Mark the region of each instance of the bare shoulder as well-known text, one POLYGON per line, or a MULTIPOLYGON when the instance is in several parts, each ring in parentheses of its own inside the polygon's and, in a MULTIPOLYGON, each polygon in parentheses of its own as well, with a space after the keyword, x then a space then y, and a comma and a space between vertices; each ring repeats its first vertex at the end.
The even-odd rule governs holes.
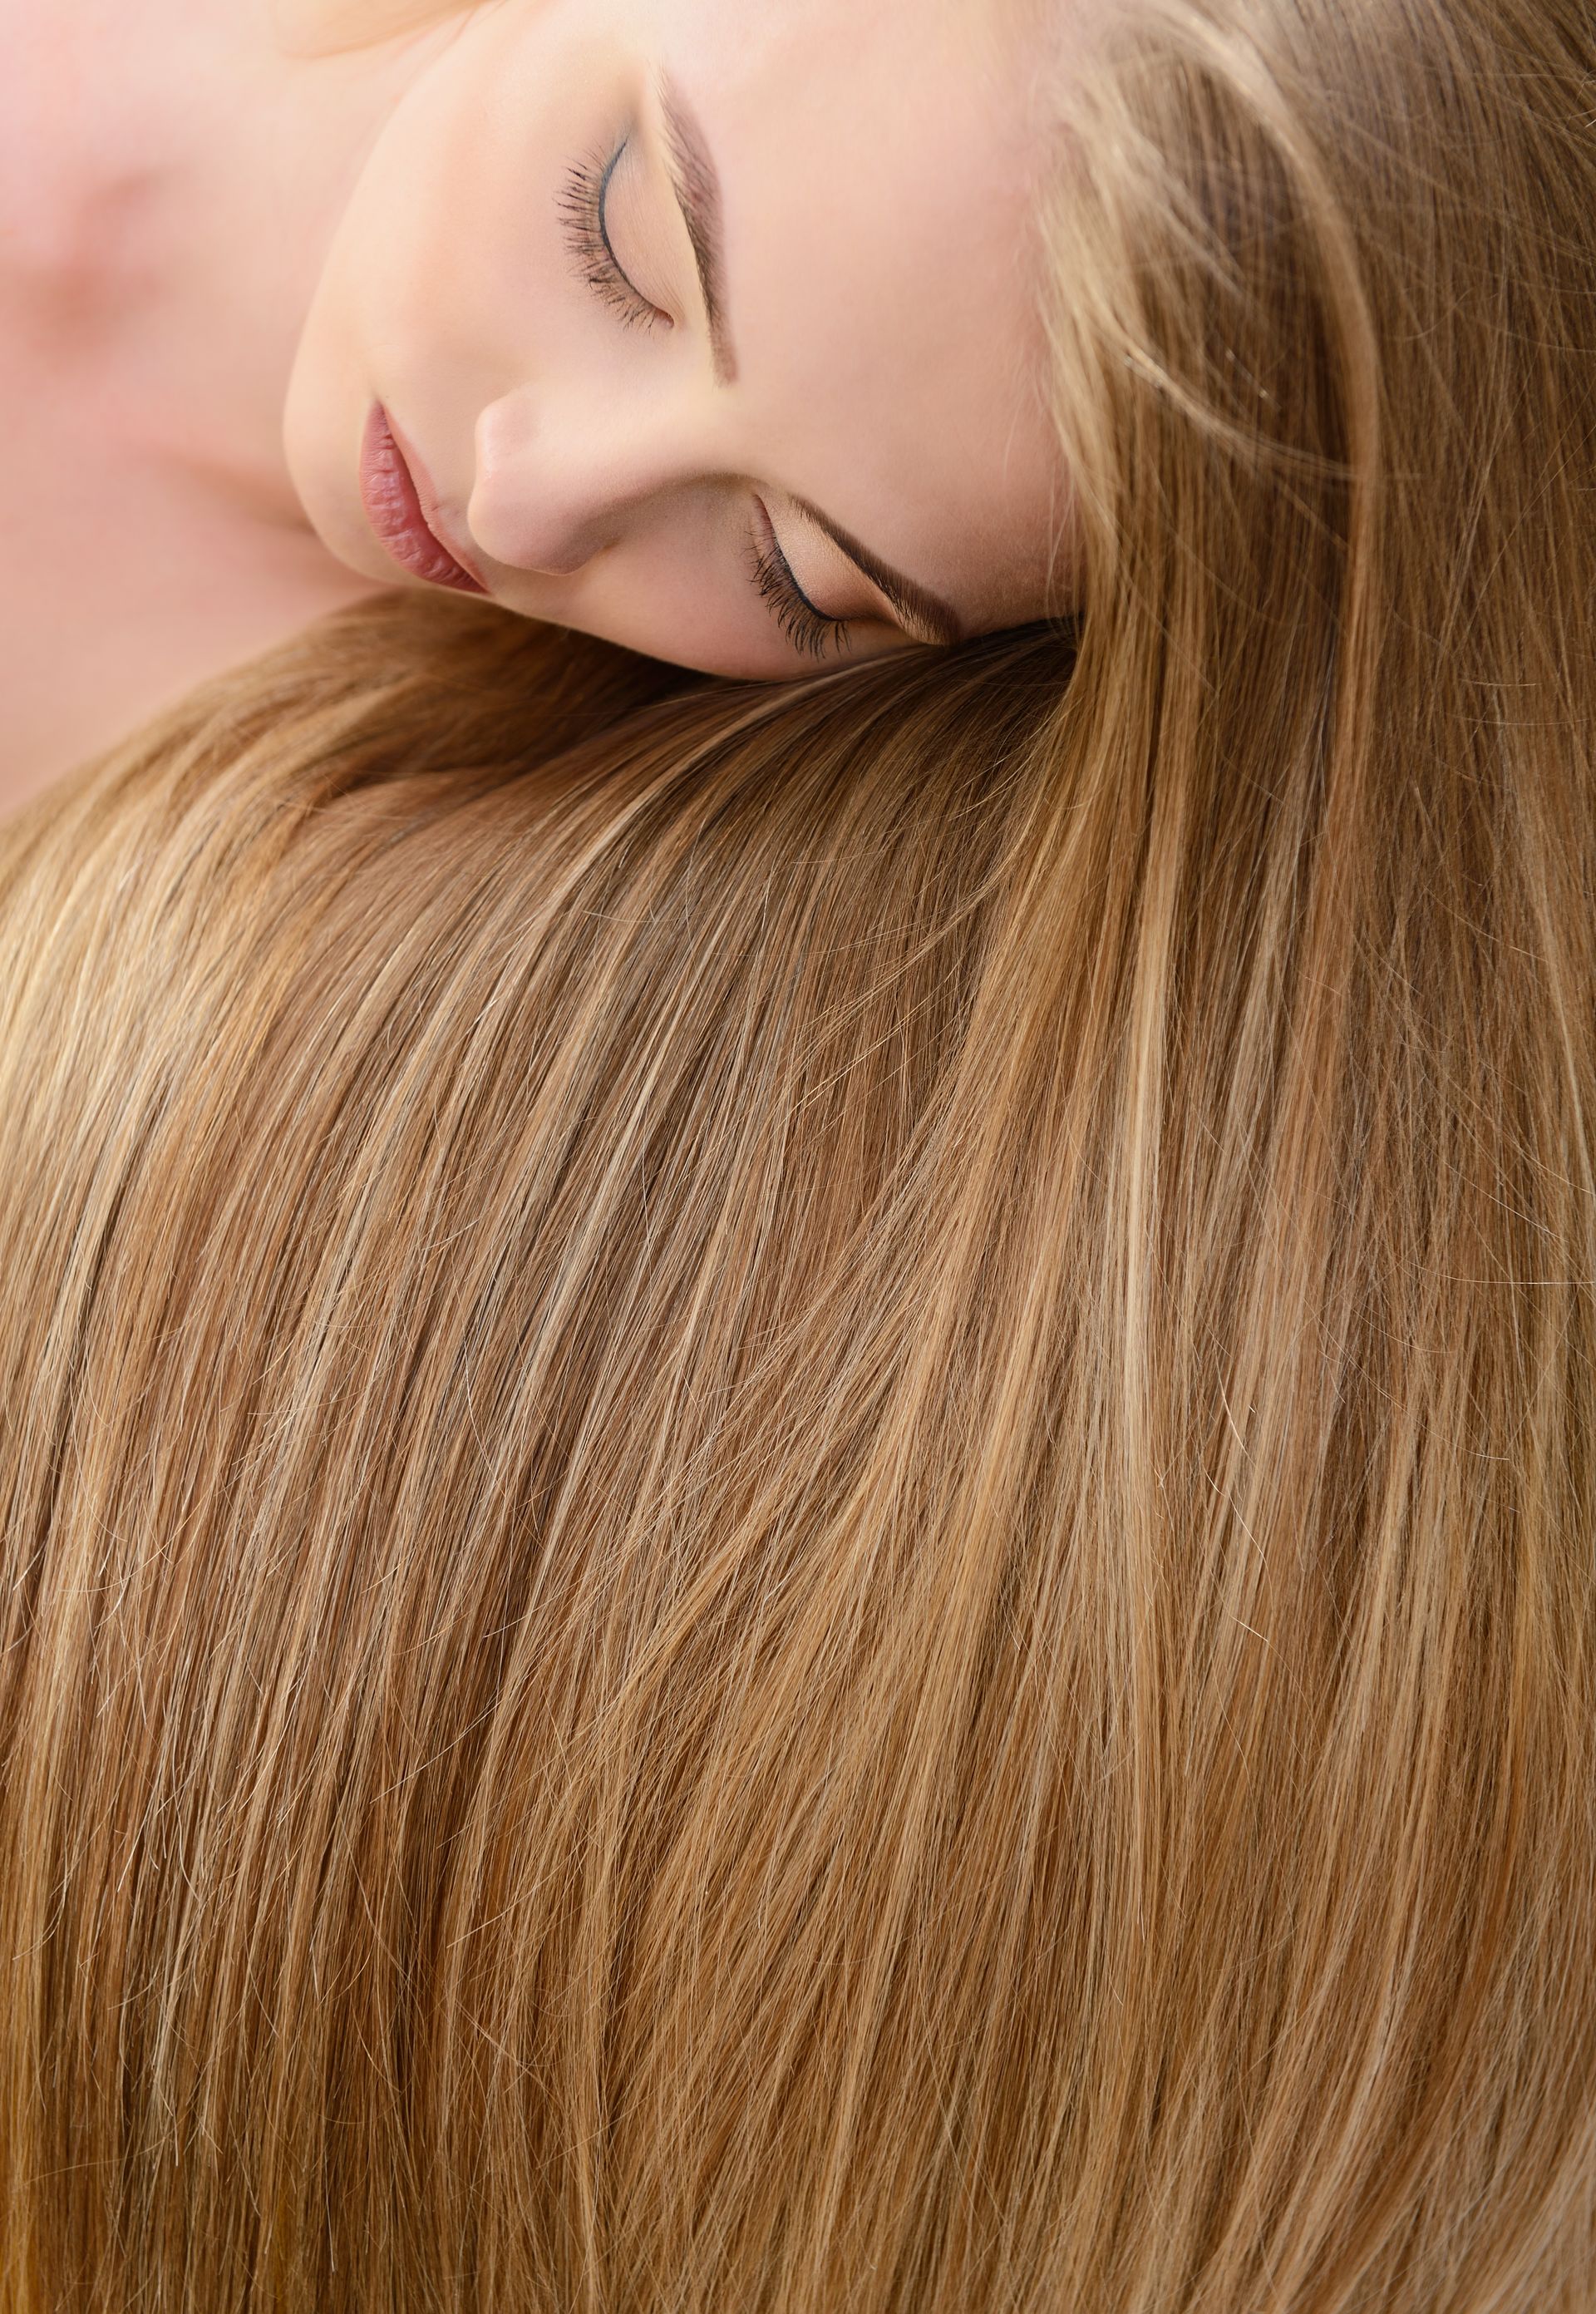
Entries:
POLYGON ((226 12, 213 0, 0 0, 0 278, 22 292, 66 296, 124 265, 142 227, 141 212, 193 105, 195 84, 226 35, 226 12))
POLYGON ((6 551, 0 558, 0 815, 199 680, 276 642, 313 617, 380 589, 335 561, 281 493, 252 489, 251 436, 227 431, 234 412, 251 410, 249 361, 256 352, 222 283, 172 261, 211 155, 203 140, 234 134, 226 102, 238 99, 238 57, 260 0, 0 0, 0 439, 6 551), (195 356, 207 333, 240 349, 233 367, 195 356), (185 408, 173 378, 201 380, 200 399, 185 408))
POLYGON ((108 746, 194 684, 272 645, 318 615, 381 589, 331 560, 309 527, 255 517, 210 495, 190 476, 128 439, 119 422, 121 394, 116 366, 61 360, 59 345, 37 332, 4 328, 5 290, 0 283, 0 441, 4 442, 7 552, 0 557, 0 818, 85 757, 108 746))
POLYGON ((133 33, 134 12, 119 12, 104 0, 0 0, 0 50, 7 63, 0 80, 0 278, 18 295, 55 293, 78 277, 99 236, 116 230, 117 211, 137 172, 141 101, 138 65, 145 35, 133 33))

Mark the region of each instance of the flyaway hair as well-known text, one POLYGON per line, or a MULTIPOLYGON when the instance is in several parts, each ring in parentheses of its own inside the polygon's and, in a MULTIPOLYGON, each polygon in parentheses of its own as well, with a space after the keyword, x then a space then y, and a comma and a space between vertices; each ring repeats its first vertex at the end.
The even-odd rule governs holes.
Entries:
POLYGON ((1596 2277, 1596 28, 1583 0, 1134 0, 1054 88, 1059 166, 1035 248, 1084 552, 1070 621, 765 690, 702 684, 463 601, 375 605, 211 685, 0 834, 0 2310, 16 2314, 1592 2314, 1596 2277))

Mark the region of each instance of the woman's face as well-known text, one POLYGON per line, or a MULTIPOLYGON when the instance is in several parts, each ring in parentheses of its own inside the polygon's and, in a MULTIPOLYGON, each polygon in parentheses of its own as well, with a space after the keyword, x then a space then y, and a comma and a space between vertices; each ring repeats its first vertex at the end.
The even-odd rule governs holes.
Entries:
POLYGON ((435 530, 504 605, 713 673, 766 677, 1020 623, 1052 606, 1065 498, 1045 410, 1027 199, 1036 163, 1021 57, 1005 60, 988 0, 496 0, 429 36, 427 57, 370 152, 332 245, 293 373, 285 438, 295 484, 327 546, 373 580, 426 585, 399 570, 372 524, 403 489, 374 407, 381 405, 435 530))

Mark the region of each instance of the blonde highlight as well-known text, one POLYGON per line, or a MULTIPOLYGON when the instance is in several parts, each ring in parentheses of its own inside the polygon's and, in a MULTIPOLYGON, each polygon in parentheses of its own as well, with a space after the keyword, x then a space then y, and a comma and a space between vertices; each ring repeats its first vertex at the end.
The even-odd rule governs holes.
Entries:
POLYGON ((373 2314, 505 2306, 582 2314, 1592 2314, 1596 2255, 1596 31, 1572 1, 1139 0, 1091 71, 1059 89, 1061 194, 1045 225, 1059 422, 1082 517, 1080 606, 1072 621, 765 690, 701 684, 467 602, 373 605, 210 686, 0 835, 0 1498, 7 1579, 0 1670, 0 2307, 373 2314))

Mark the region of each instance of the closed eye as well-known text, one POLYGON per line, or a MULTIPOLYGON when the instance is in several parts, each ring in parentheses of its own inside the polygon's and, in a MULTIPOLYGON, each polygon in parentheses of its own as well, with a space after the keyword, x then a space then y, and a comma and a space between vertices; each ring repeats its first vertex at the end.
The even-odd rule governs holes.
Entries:
POLYGON ((607 208, 610 186, 630 141, 628 137, 606 160, 597 156, 574 166, 569 172, 559 202, 565 237, 578 274, 609 308, 631 326, 646 328, 673 327, 672 319, 638 289, 618 261, 609 234, 607 208))
POLYGON ((755 587, 772 610, 779 626, 796 649, 815 658, 824 658, 846 642, 851 622, 829 616, 817 609, 799 584, 786 556, 763 502, 755 499, 755 526, 751 540, 751 570, 755 587))

